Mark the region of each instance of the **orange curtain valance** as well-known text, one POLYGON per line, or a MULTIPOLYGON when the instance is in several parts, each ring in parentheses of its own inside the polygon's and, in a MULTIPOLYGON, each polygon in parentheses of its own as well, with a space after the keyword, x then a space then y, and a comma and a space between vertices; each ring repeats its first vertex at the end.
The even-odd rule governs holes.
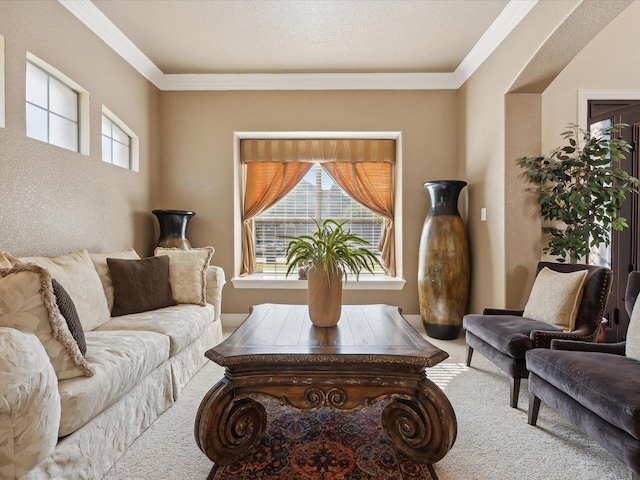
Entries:
POLYGON ((343 162, 347 163, 374 162, 395 163, 395 140, 385 139, 242 139, 240 147, 241 163, 262 162, 278 162, 282 163, 293 162, 343 162))

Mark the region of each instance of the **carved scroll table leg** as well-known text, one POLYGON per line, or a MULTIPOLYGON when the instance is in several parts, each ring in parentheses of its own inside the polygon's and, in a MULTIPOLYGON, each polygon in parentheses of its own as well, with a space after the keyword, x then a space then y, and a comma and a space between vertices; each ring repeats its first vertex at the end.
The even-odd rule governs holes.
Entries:
POLYGON ((233 387, 229 380, 224 378, 209 391, 202 401, 197 414, 194 429, 195 438, 199 447, 208 458, 219 465, 226 465, 239 459, 251 452, 260 444, 265 430, 266 422, 266 414, 263 406, 251 399, 245 398, 235 401, 233 387))
POLYGON ((399 450, 411 458, 424 463, 434 463, 442 459, 454 444, 457 433, 457 423, 454 411, 448 399, 437 385, 425 378, 419 382, 417 396, 411 399, 397 399, 387 405, 382 413, 382 421, 385 431, 399 450))

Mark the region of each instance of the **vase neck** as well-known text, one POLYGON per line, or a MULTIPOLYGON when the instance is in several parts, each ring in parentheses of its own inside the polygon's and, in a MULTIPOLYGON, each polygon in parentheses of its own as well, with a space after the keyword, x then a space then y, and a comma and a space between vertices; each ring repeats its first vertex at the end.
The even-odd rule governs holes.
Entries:
POLYGON ((457 207, 459 195, 462 190, 467 184, 465 181, 446 180, 448 181, 437 181, 425 182, 423 186, 429 192, 430 200, 430 206, 429 215, 433 216, 440 215, 460 215, 457 207))

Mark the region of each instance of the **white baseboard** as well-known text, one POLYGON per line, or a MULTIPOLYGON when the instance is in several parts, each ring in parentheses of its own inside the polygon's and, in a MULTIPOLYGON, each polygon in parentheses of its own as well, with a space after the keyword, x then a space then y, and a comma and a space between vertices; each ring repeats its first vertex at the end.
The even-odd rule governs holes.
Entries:
MULTIPOLYGON (((222 313, 221 318, 223 329, 230 330, 234 330, 247 318, 248 314, 235 314, 227 313, 229 314, 222 313)), ((421 317, 419 314, 413 314, 409 315, 403 315, 406 320, 421 334, 424 330, 421 317)))

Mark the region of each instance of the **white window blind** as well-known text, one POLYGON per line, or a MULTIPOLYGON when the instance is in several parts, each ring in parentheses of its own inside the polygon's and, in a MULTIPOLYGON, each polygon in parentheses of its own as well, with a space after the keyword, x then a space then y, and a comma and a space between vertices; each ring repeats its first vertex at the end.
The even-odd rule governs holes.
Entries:
MULTIPOLYGON (((289 240, 282 237, 289 236, 311 235, 315 229, 314 219, 319 223, 329 217, 340 223, 347 221, 347 228, 370 243, 368 247, 373 253, 379 256, 378 247, 382 228, 383 218, 354 200, 324 171, 319 163, 315 163, 299 183, 279 202, 255 217, 255 273, 285 274, 287 269, 285 258, 285 253, 289 240)), ((382 267, 377 267, 377 271, 383 272, 382 267)))

